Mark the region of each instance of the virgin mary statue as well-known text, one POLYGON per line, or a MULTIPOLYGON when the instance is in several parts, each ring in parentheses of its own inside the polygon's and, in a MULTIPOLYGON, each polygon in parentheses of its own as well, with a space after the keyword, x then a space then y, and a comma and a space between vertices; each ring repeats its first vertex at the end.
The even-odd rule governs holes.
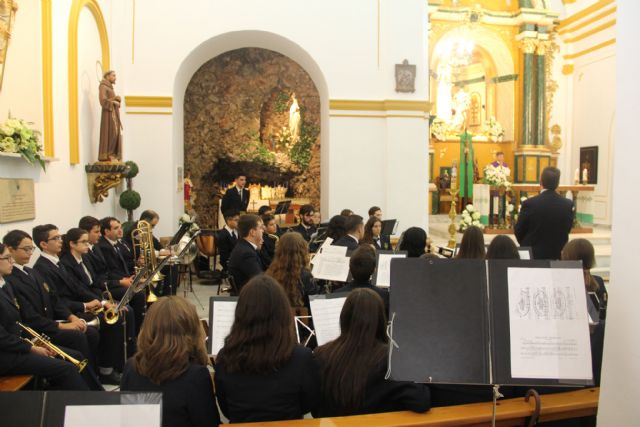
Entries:
POLYGON ((289 129, 291 137, 291 140, 294 144, 299 139, 300 131, 300 108, 294 93, 291 97, 292 103, 290 109, 289 125, 289 129))

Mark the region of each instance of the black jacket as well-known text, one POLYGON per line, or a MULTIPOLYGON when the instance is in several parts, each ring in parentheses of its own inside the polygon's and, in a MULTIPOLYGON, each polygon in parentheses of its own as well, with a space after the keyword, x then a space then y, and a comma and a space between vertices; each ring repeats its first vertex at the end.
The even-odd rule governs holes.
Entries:
POLYGON ((120 286, 119 279, 110 278, 110 276, 107 262, 100 248, 95 244, 88 254, 83 255, 83 261, 89 266, 90 264, 90 270, 94 275, 93 279, 95 284, 94 286, 99 286, 102 291, 106 290, 106 285, 111 289, 120 286))
POLYGON ((100 300, 101 296, 97 294, 82 284, 77 282, 74 276, 69 273, 64 265, 60 267, 56 266, 52 261, 42 256, 40 256, 34 265, 34 269, 46 280, 48 284, 54 286, 62 303, 66 305, 72 313, 80 313, 84 312, 84 303, 97 299, 100 300))
POLYGON ((51 286, 35 271, 27 267, 23 267, 28 273, 28 275, 14 266, 11 274, 5 277, 6 282, 11 284, 12 288, 20 307, 20 314, 25 323, 37 331, 51 336, 56 334, 59 329, 56 320, 61 319, 67 319, 71 314, 70 310, 59 300, 55 288, 51 286))
POLYGON ((148 378, 140 375, 136 370, 133 362, 130 358, 124 369, 121 385, 121 391, 162 392, 163 396, 162 407, 162 425, 168 427, 216 427, 220 422, 211 377, 208 369, 204 366, 192 363, 185 372, 175 379, 167 381, 159 385, 152 383, 148 378))
POLYGON ((379 241, 373 240, 373 243, 377 250, 392 250, 392 248, 390 242, 390 236, 386 235, 381 235, 379 241))
POLYGON ((21 328, 15 323, 21 320, 18 303, 11 285, 8 281, 0 291, 0 374, 7 372, 16 364, 21 354, 28 354, 32 346, 20 338, 21 334, 21 328))
POLYGON ((369 282, 358 282, 354 281, 340 288, 335 291, 336 293, 345 292, 350 292, 355 289, 362 288, 369 289, 377 293, 382 299, 384 303, 387 314, 389 313, 389 293, 387 289, 382 288, 374 286, 369 282))
POLYGON ((553 191, 547 190, 539 195, 524 201, 515 228, 515 235, 520 245, 532 247, 533 259, 546 259, 555 260, 560 259, 561 251, 568 240, 568 235, 571 230, 574 218, 573 209, 573 202, 553 191))
POLYGON ((264 267, 267 268, 269 267, 275 255, 275 250, 276 244, 278 240, 270 235, 268 235, 265 233, 263 237, 263 244, 260 250, 260 255, 263 262, 264 267))
POLYGON ((220 351, 216 364, 215 384, 218 401, 221 410, 231 423, 301 419, 303 415, 314 409, 319 399, 319 389, 320 381, 318 367, 311 350, 300 346, 296 346, 289 361, 279 369, 269 374, 263 375, 227 372, 223 359, 224 349, 220 351))
POLYGON ((295 226, 288 229, 292 232, 296 232, 302 235, 304 239, 308 242, 311 240, 311 236, 315 233, 317 229, 315 225, 312 225, 307 228, 306 229, 304 225, 300 224, 299 224, 295 226))
POLYGON ((104 288, 97 279, 99 278, 89 257, 89 253, 82 256, 82 261, 89 272, 90 279, 86 274, 83 268, 70 253, 65 253, 60 258, 60 260, 69 275, 73 276, 76 282, 94 294, 96 298, 101 299, 104 288))
POLYGON ((238 240, 237 238, 230 234, 227 230, 223 228, 216 233, 215 237, 217 250, 220 257, 220 263, 225 271, 228 269, 228 263, 230 255, 238 240))
POLYGON ((263 272, 264 270, 264 266, 258 252, 249 242, 244 239, 239 239, 232 252, 231 253, 228 263, 228 271, 233 277, 238 291, 253 277, 263 272))
POLYGON ((129 270, 129 267, 121 252, 104 237, 101 237, 96 246, 100 251, 105 261, 108 273, 108 279, 115 280, 119 280, 125 277, 132 276, 133 272, 129 270))
POLYGON ((347 247, 349 251, 350 250, 354 250, 358 248, 359 244, 359 242, 357 241, 352 237, 348 235, 345 235, 332 243, 332 245, 336 246, 340 246, 347 247))
POLYGON ((221 201, 221 211, 224 216, 224 213, 230 210, 236 210, 240 212, 246 212, 248 208, 250 194, 248 189, 244 188, 242 191, 242 199, 240 198, 240 194, 235 186, 226 191, 221 201))

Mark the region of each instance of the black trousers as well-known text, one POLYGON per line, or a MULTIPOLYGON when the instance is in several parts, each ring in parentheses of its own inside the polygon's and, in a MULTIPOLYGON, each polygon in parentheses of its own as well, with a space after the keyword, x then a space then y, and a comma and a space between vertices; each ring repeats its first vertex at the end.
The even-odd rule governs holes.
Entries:
MULTIPOLYGON (((136 337, 139 332, 144 319, 144 316, 146 312, 146 296, 144 292, 140 292, 134 295, 129 304, 130 308, 134 309, 133 310, 134 320, 134 328, 136 337)), ((121 300, 128 288, 121 286, 109 288, 114 300, 121 300)))
POLYGON ((51 385, 52 389, 63 390, 75 390, 84 391, 90 389, 83 379, 76 368, 70 363, 62 360, 47 357, 30 353, 26 353, 17 358, 15 366, 9 369, 5 374, 14 375, 34 375, 46 378, 51 385))
POLYGON ((111 367, 122 373, 125 361, 135 352, 135 322, 133 309, 129 308, 121 312, 118 320, 115 324, 110 325, 105 322, 103 316, 100 316, 101 321, 100 330, 100 342, 98 363, 100 367, 111 367), (125 356, 125 336, 126 340, 127 353, 125 356))

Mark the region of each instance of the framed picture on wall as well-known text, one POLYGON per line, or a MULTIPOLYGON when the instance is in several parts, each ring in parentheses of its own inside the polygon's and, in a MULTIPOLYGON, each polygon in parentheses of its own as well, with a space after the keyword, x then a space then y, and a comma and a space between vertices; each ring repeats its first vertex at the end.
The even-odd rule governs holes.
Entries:
POLYGON ((589 147, 580 147, 580 184, 597 184, 598 172, 598 146, 591 146, 589 147))

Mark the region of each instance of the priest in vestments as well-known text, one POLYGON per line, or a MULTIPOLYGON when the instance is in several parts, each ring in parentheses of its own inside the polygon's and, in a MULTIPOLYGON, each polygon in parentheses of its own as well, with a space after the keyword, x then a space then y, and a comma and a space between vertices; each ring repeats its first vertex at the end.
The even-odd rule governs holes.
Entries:
POLYGON ((465 130, 463 134, 460 135, 460 166, 459 170, 460 188, 460 197, 463 198, 463 208, 470 202, 473 196, 474 158, 474 154, 472 140, 472 135, 465 130))
POLYGON ((122 158, 122 139, 120 115, 120 108, 121 98, 115 94, 114 86, 116 79, 116 75, 115 71, 107 71, 104 75, 99 87, 99 100, 102 108, 99 145, 99 161, 120 161, 122 158))

